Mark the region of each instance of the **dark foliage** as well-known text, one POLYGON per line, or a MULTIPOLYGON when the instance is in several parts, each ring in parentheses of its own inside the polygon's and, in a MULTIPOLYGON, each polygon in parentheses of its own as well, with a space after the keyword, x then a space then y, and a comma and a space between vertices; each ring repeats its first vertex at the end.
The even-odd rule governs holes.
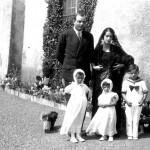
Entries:
POLYGON ((57 41, 58 37, 58 35, 62 27, 61 28, 62 22, 62 15, 63 9, 62 5, 63 1, 59 0, 49 0, 48 3, 48 7, 47 18, 44 26, 43 41, 44 58, 43 59, 43 75, 50 78, 50 83, 55 89, 56 85, 61 83, 60 78, 61 71, 61 67, 59 63, 57 61, 55 57, 57 41))

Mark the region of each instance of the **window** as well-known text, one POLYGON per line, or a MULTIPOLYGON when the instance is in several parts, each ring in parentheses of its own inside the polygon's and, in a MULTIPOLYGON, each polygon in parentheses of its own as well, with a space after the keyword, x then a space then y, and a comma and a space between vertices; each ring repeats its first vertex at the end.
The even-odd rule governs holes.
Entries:
POLYGON ((77 12, 78 0, 64 0, 64 5, 63 3, 64 7, 64 10, 63 15, 65 16, 69 16, 73 15, 77 12))

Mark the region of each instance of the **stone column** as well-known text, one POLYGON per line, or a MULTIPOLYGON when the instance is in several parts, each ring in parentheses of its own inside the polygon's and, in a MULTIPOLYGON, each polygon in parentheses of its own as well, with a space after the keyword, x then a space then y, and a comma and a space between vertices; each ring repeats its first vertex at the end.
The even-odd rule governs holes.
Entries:
POLYGON ((24 24, 25 4, 25 0, 13 0, 12 7, 12 12, 11 29, 10 41, 9 54, 9 60, 8 67, 8 71, 9 73, 12 68, 12 64, 13 65, 19 70, 21 70, 22 58, 23 41, 24 33, 24 24))

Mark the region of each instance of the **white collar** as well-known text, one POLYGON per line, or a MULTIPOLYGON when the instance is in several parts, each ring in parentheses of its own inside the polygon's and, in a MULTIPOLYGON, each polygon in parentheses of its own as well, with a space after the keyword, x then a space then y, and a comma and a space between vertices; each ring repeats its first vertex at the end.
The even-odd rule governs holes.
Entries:
POLYGON ((73 27, 74 30, 77 35, 77 37, 79 32, 82 37, 82 31, 79 31, 74 28, 76 27, 73 27))

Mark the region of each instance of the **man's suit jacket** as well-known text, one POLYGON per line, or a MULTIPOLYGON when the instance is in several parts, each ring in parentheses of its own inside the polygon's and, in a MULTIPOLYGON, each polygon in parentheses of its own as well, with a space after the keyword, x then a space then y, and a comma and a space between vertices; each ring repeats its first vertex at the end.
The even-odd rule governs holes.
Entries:
POLYGON ((62 78, 63 78, 68 81, 73 81, 73 74, 74 70, 79 68, 84 70, 84 71, 86 75, 86 79, 84 79, 89 81, 91 77, 90 64, 91 63, 93 58, 94 44, 93 38, 92 34, 86 31, 82 31, 82 38, 80 41, 76 34, 74 30, 75 29, 70 29, 65 31, 61 34, 60 35, 58 41, 56 53, 56 57, 61 64, 63 65, 62 68, 62 78))

